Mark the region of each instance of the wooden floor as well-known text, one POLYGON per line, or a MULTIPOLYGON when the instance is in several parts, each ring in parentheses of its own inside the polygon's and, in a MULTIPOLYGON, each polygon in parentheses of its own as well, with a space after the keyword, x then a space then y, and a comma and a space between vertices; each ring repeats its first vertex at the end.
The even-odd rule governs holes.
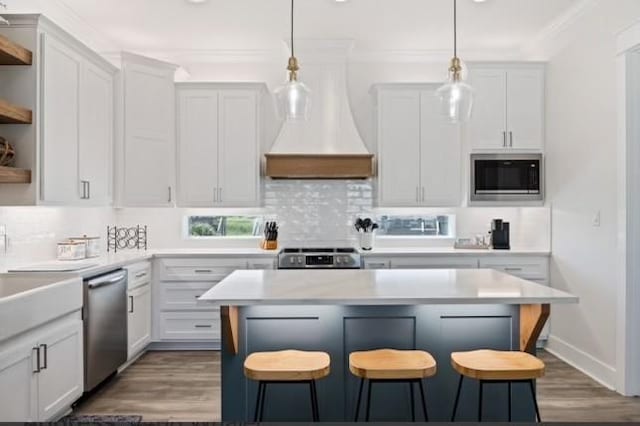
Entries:
MULTIPOLYGON (((214 352, 150 352, 92 397, 77 407, 77 414, 119 414, 142 415, 144 421, 190 421, 220 421, 220 367, 219 354, 214 352)), ((640 421, 640 398, 625 398, 601 386, 583 374, 543 351, 540 355, 547 365, 546 377, 538 381, 538 395, 543 421, 575 422, 588 421, 640 421)))

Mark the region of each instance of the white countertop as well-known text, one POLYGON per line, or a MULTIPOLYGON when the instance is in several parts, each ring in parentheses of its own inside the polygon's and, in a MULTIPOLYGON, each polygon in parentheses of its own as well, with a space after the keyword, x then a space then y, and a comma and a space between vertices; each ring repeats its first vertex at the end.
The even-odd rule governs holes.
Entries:
POLYGON ((377 247, 372 250, 368 251, 361 250, 361 254, 366 257, 371 256, 441 256, 445 255, 448 256, 452 255, 459 256, 502 256, 525 255, 550 256, 550 251, 537 249, 516 248, 509 250, 477 249, 456 249, 452 247, 399 247, 377 248, 377 247))
POLYGON ((280 305, 415 305, 438 304, 517 304, 578 303, 578 297, 500 272, 488 269, 470 270, 448 270, 312 270, 236 271, 206 293, 199 300, 203 303, 208 303, 219 306, 280 305))

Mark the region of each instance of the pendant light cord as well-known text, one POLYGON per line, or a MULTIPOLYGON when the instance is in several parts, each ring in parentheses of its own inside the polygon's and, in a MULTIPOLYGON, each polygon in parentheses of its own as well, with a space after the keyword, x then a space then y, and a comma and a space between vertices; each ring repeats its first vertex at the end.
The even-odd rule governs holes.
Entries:
POLYGON ((295 56, 294 47, 294 0, 291 0, 291 56, 293 57, 295 56))
POLYGON ((457 57, 457 0, 453 0, 454 2, 454 52, 454 57, 457 57))

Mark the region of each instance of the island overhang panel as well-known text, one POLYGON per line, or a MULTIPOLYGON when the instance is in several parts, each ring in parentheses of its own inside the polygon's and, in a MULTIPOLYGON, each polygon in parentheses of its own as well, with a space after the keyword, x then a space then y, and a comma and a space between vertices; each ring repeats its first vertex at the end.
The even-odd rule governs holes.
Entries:
MULTIPOLYGON (((351 351, 384 348, 428 350, 438 361, 438 374, 425 382, 431 420, 449 421, 457 384, 457 375, 450 366, 450 352, 485 348, 534 352, 536 341, 554 303, 578 303, 574 296, 493 270, 424 270, 330 271, 236 271, 200 298, 202 302, 222 306, 222 421, 246 421, 252 419, 258 385, 245 379, 242 368, 245 357, 252 352, 288 349, 327 351, 332 357, 331 375, 318 383, 321 421, 353 420, 357 381, 348 371, 348 355, 351 351)), ((290 385, 270 390, 265 410, 266 419, 276 421, 303 420, 310 415, 308 397, 303 386, 290 385)), ((375 388, 372 398, 372 420, 389 421, 410 420, 410 388, 401 384, 386 384, 375 388)), ((485 389, 484 420, 507 420, 507 387, 496 384, 485 389)), ((530 421, 534 419, 534 410, 526 384, 513 386, 514 420, 530 421)), ((477 412, 478 384, 468 380, 464 385, 458 420, 476 420, 477 412)))

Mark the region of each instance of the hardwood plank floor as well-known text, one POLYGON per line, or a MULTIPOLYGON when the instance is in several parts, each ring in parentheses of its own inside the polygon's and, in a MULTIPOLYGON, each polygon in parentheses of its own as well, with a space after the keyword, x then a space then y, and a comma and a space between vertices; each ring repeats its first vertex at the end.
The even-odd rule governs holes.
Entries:
MULTIPOLYGON (((172 422, 182 421, 199 422, 220 420, 220 358, 217 352, 149 352, 97 393, 77 407, 77 414, 119 414, 142 415, 144 421, 172 422)), ((547 365, 547 375, 538 382, 538 396, 543 421, 572 422, 595 421, 603 422, 640 421, 640 398, 625 398, 607 389, 548 353, 541 351, 540 356, 547 365)))

